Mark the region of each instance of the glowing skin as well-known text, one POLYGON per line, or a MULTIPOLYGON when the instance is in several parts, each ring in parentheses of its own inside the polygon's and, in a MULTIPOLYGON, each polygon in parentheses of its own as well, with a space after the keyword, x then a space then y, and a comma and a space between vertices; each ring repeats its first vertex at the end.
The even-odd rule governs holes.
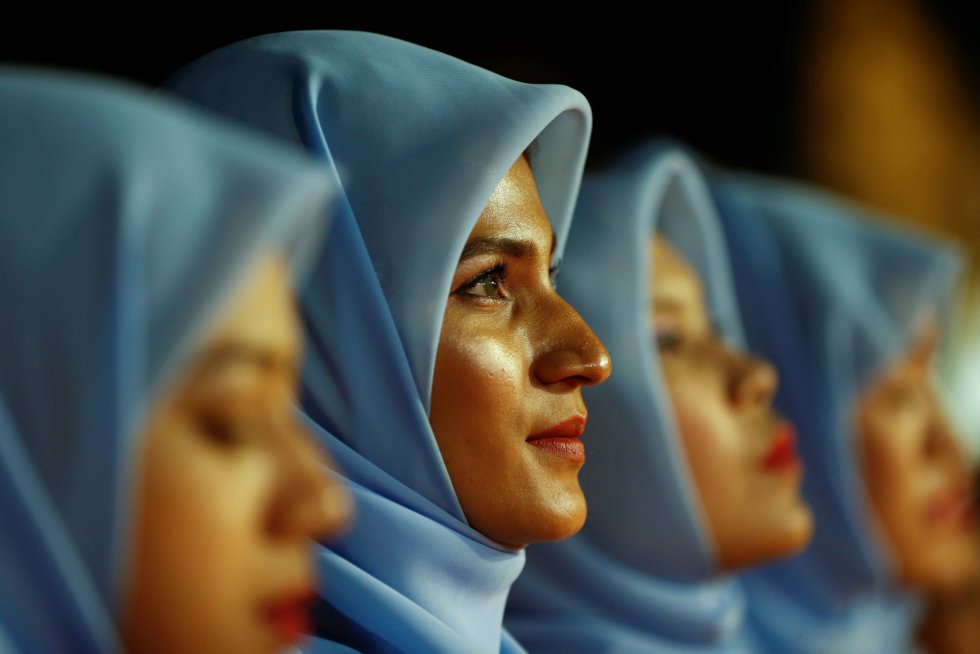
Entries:
POLYGON ((800 495, 802 469, 792 446, 792 432, 770 406, 778 383, 776 372, 768 363, 728 348, 711 327, 702 285, 697 273, 667 241, 657 236, 652 243, 652 317, 663 371, 688 462, 721 567, 727 570, 735 570, 795 553, 807 544, 813 532, 812 514, 800 495))
POLYGON ((980 563, 974 483, 940 403, 932 375, 932 365, 937 339, 937 330, 927 329, 908 352, 869 387, 862 396, 859 412, 859 427, 866 484, 877 518, 898 564, 900 577, 906 585, 932 593, 955 593, 977 580, 980 563))
POLYGON ((326 458, 293 416, 301 339, 286 266, 277 258, 263 257, 209 327, 202 348, 168 393, 151 407, 138 476, 132 574, 121 617, 121 631, 128 652, 272 653, 282 650, 304 625, 305 606, 301 599, 315 584, 310 538, 331 536, 348 521, 351 503, 345 491, 325 473, 326 458))
POLYGON ((529 443, 527 439, 571 418, 587 416, 580 387, 603 382, 611 372, 608 352, 577 313, 554 290, 549 272, 553 239, 550 223, 541 205, 530 166, 523 157, 517 160, 497 187, 471 233, 454 275, 439 340, 433 383, 430 422, 456 492, 470 525, 498 543, 516 548, 535 542, 567 538, 582 528, 587 508, 578 480, 581 463, 529 443))

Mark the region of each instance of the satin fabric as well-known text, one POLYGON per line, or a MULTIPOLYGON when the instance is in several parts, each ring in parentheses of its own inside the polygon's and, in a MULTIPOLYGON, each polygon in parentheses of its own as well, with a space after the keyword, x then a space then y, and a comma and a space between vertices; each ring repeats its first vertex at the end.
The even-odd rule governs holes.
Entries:
POLYGON ((266 35, 218 50, 178 72, 165 87, 205 106, 272 133, 337 163, 346 197, 345 212, 332 231, 323 261, 302 299, 310 347, 304 375, 303 410, 311 426, 329 446, 355 498, 358 516, 350 534, 320 551, 321 603, 316 620, 318 640, 308 646, 318 651, 485 653, 521 651, 500 625, 507 592, 524 565, 524 554, 493 542, 467 525, 428 422, 435 354, 452 275, 469 234, 498 182, 528 147, 541 199, 556 234, 555 259, 562 256, 592 125, 589 106, 580 94, 563 86, 521 84, 443 54, 385 36, 354 32, 319 31, 266 35))
POLYGON ((694 266, 703 281, 710 313, 722 336, 733 346, 742 343, 741 328, 722 235, 708 187, 695 161, 674 143, 657 142, 641 145, 599 175, 587 175, 569 242, 561 290, 608 347, 615 371, 604 385, 584 391, 590 417, 585 435, 589 456, 580 476, 590 513, 581 534, 565 542, 529 547, 527 568, 515 587, 507 609, 506 625, 531 652, 715 652, 742 651, 740 633, 746 604, 739 582, 720 572, 661 372, 649 310, 652 236, 659 231, 694 266))
POLYGON ((114 622, 129 574, 134 478, 146 412, 165 387, 177 379, 206 323, 261 251, 276 248, 293 255, 296 265, 312 263, 310 248, 325 228, 329 190, 322 166, 286 149, 167 102, 146 97, 147 92, 92 78, 18 69, 0 69, 0 390, 0 648, 5 652, 116 652, 120 647, 114 622))
POLYGON ((908 348, 923 318, 941 317, 960 267, 958 253, 951 246, 887 223, 829 195, 784 181, 718 172, 713 184, 733 263, 734 278, 749 345, 775 363, 781 382, 774 405, 798 426, 800 453, 806 467, 803 492, 814 513, 816 530, 811 545, 798 557, 745 574, 750 601, 750 625, 761 652, 908 652, 918 602, 898 588, 894 568, 865 491, 854 421, 860 391, 908 348))

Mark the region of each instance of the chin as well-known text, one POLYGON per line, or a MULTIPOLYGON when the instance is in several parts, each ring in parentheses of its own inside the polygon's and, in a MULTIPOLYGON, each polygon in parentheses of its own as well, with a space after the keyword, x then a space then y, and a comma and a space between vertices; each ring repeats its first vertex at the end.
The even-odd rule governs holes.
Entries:
POLYGON ((782 510, 776 518, 763 524, 756 523, 741 532, 744 537, 741 541, 720 547, 718 555, 721 568, 728 572, 736 572, 796 555, 808 545, 813 535, 814 523, 812 513, 806 504, 800 502, 790 510, 782 510))
POLYGON ((560 541, 572 537, 580 531, 586 520, 587 510, 585 497, 578 489, 576 493, 565 494, 560 501, 550 503, 524 515, 520 521, 513 523, 505 540, 498 540, 502 543, 511 543, 510 547, 518 548, 537 543, 560 541))
POLYGON ((788 506, 781 507, 777 514, 778 517, 770 527, 770 548, 763 562, 790 557, 799 553, 811 542, 814 533, 815 523, 811 509, 798 492, 788 506))
POLYGON ((587 515, 587 507, 583 497, 572 509, 555 515, 546 529, 540 529, 534 542, 552 542, 567 539, 577 534, 584 526, 587 515))
POLYGON ((814 530, 814 518, 809 506, 800 500, 798 505, 786 519, 786 528, 782 551, 776 558, 788 557, 799 553, 811 542, 814 530))
POLYGON ((940 597, 955 597, 975 586, 980 580, 980 571, 977 559, 980 554, 959 543, 944 547, 936 547, 928 554, 921 556, 911 565, 903 565, 902 582, 906 587, 940 597))

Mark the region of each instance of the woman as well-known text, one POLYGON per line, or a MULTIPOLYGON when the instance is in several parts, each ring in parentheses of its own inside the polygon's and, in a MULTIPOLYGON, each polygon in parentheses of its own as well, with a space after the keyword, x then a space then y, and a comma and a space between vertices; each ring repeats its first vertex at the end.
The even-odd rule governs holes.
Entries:
POLYGON ((318 273, 302 298, 307 333, 312 344, 304 373, 303 406, 313 427, 336 455, 358 504, 358 520, 347 538, 320 551, 320 573, 326 581, 315 623, 324 648, 373 652, 512 652, 520 649, 501 627, 505 597, 523 566, 525 544, 570 536, 581 527, 586 507, 577 478, 584 457, 581 436, 586 422, 580 387, 602 382, 610 373, 607 352, 577 314, 559 296, 550 282, 561 258, 587 146, 591 115, 583 96, 565 87, 520 84, 428 49, 379 35, 350 32, 297 32, 259 37, 215 52, 179 72, 167 85, 180 94, 333 159, 343 174, 348 207, 327 244, 327 274, 318 273))
POLYGON ((328 476, 311 438, 290 418, 300 344, 285 256, 298 267, 322 232, 329 190, 322 168, 280 147, 117 84, 38 71, 6 70, 0 76, 0 301, 4 311, 0 349, 0 647, 5 652, 150 652, 274 652, 299 639, 296 623, 313 582, 311 537, 329 537, 346 519, 350 503, 341 487, 328 476))
POLYGON ((637 148, 606 171, 587 179, 567 252, 580 265, 568 269, 563 288, 608 345, 617 365, 616 377, 589 397, 594 433, 601 443, 582 477, 593 513, 581 535, 564 543, 535 548, 508 604, 507 627, 533 652, 711 652, 739 650, 744 603, 741 587, 728 572, 796 552, 807 543, 811 530, 810 513, 799 497, 800 469, 793 453, 793 431, 769 406, 778 381, 769 365, 737 350, 741 335, 722 238, 706 184, 693 160, 675 146, 654 143, 637 148))
POLYGON ((799 558, 747 575, 752 625, 764 652, 899 652, 910 648, 916 605, 912 594, 949 585, 970 577, 974 556, 972 488, 956 444, 941 411, 930 371, 938 333, 934 325, 947 303, 958 268, 958 257, 950 247, 884 224, 839 201, 794 185, 748 177, 720 175, 715 188, 731 253, 736 285, 750 345, 771 357, 785 382, 776 404, 800 426, 801 453, 809 471, 803 492, 813 507, 817 526, 812 546, 799 558))

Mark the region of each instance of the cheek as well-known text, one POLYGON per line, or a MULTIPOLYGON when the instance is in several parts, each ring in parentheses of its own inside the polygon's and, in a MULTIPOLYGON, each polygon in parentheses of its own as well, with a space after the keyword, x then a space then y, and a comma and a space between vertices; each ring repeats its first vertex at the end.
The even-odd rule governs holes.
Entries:
MULTIPOLYGON (((530 347, 524 332, 506 324, 495 330, 451 321, 448 310, 435 364, 430 423, 458 499, 470 525, 496 542, 516 548, 535 542, 568 537, 580 528, 585 515, 585 504, 578 483, 578 466, 536 450, 525 441, 535 430, 549 427, 555 422, 556 396, 535 386, 532 380, 530 347)), ((579 393, 568 394, 564 411, 582 401, 579 393)))
POLYGON ((254 540, 261 535, 263 487, 267 486, 264 471, 260 461, 246 461, 230 468, 221 461, 202 460, 199 455, 183 457, 180 466, 159 467, 148 478, 145 508, 147 515, 153 518, 147 525, 147 530, 155 542, 169 542, 171 551, 196 552, 200 563, 193 566, 206 570, 224 571, 230 561, 245 556, 254 540))
POLYGON ((448 466, 459 465, 487 465, 478 451, 495 451, 499 457, 500 439, 510 440, 523 429, 521 408, 529 386, 528 357, 520 345, 519 334, 509 331, 503 333, 458 323, 452 324, 448 314, 440 341, 434 375, 430 419, 436 438, 448 466))
POLYGON ((933 534, 928 519, 928 505, 933 478, 918 452, 919 436, 915 433, 914 424, 906 420, 872 420, 865 423, 862 433, 867 489, 879 524, 894 556, 903 582, 914 587, 927 587, 933 583, 937 571, 943 570, 950 563, 944 559, 948 556, 941 534, 933 534))
POLYGON ((255 606, 251 606, 262 579, 263 498, 269 485, 268 473, 261 459, 237 461, 232 465, 226 452, 215 451, 210 445, 199 441, 199 436, 170 431, 149 444, 143 478, 141 510, 137 525, 134 578, 128 609, 137 634, 153 634, 163 649, 177 649, 190 642, 192 650, 210 642, 211 649, 230 646, 229 640, 248 635, 252 639, 251 647, 261 642, 261 635, 255 633, 255 606))
POLYGON ((913 546, 915 539, 925 536, 921 531, 923 504, 928 499, 927 476, 921 473, 928 472, 923 469, 916 452, 920 438, 913 424, 901 421, 873 420, 866 425, 862 434, 867 486, 870 497, 880 520, 889 538, 899 550, 913 546))
POLYGON ((474 416, 494 415, 496 411, 512 404, 520 398, 527 375, 527 367, 521 352, 508 340, 486 337, 469 339, 462 337, 443 340, 440 344, 433 387, 433 394, 448 395, 457 399, 452 403, 472 420, 474 416))
POLYGON ((737 423, 725 398, 719 382, 711 376, 684 371, 667 369, 665 375, 677 423, 689 465, 700 493, 706 501, 716 495, 723 497, 730 494, 726 491, 740 475, 746 457, 744 438, 740 435, 737 423))

